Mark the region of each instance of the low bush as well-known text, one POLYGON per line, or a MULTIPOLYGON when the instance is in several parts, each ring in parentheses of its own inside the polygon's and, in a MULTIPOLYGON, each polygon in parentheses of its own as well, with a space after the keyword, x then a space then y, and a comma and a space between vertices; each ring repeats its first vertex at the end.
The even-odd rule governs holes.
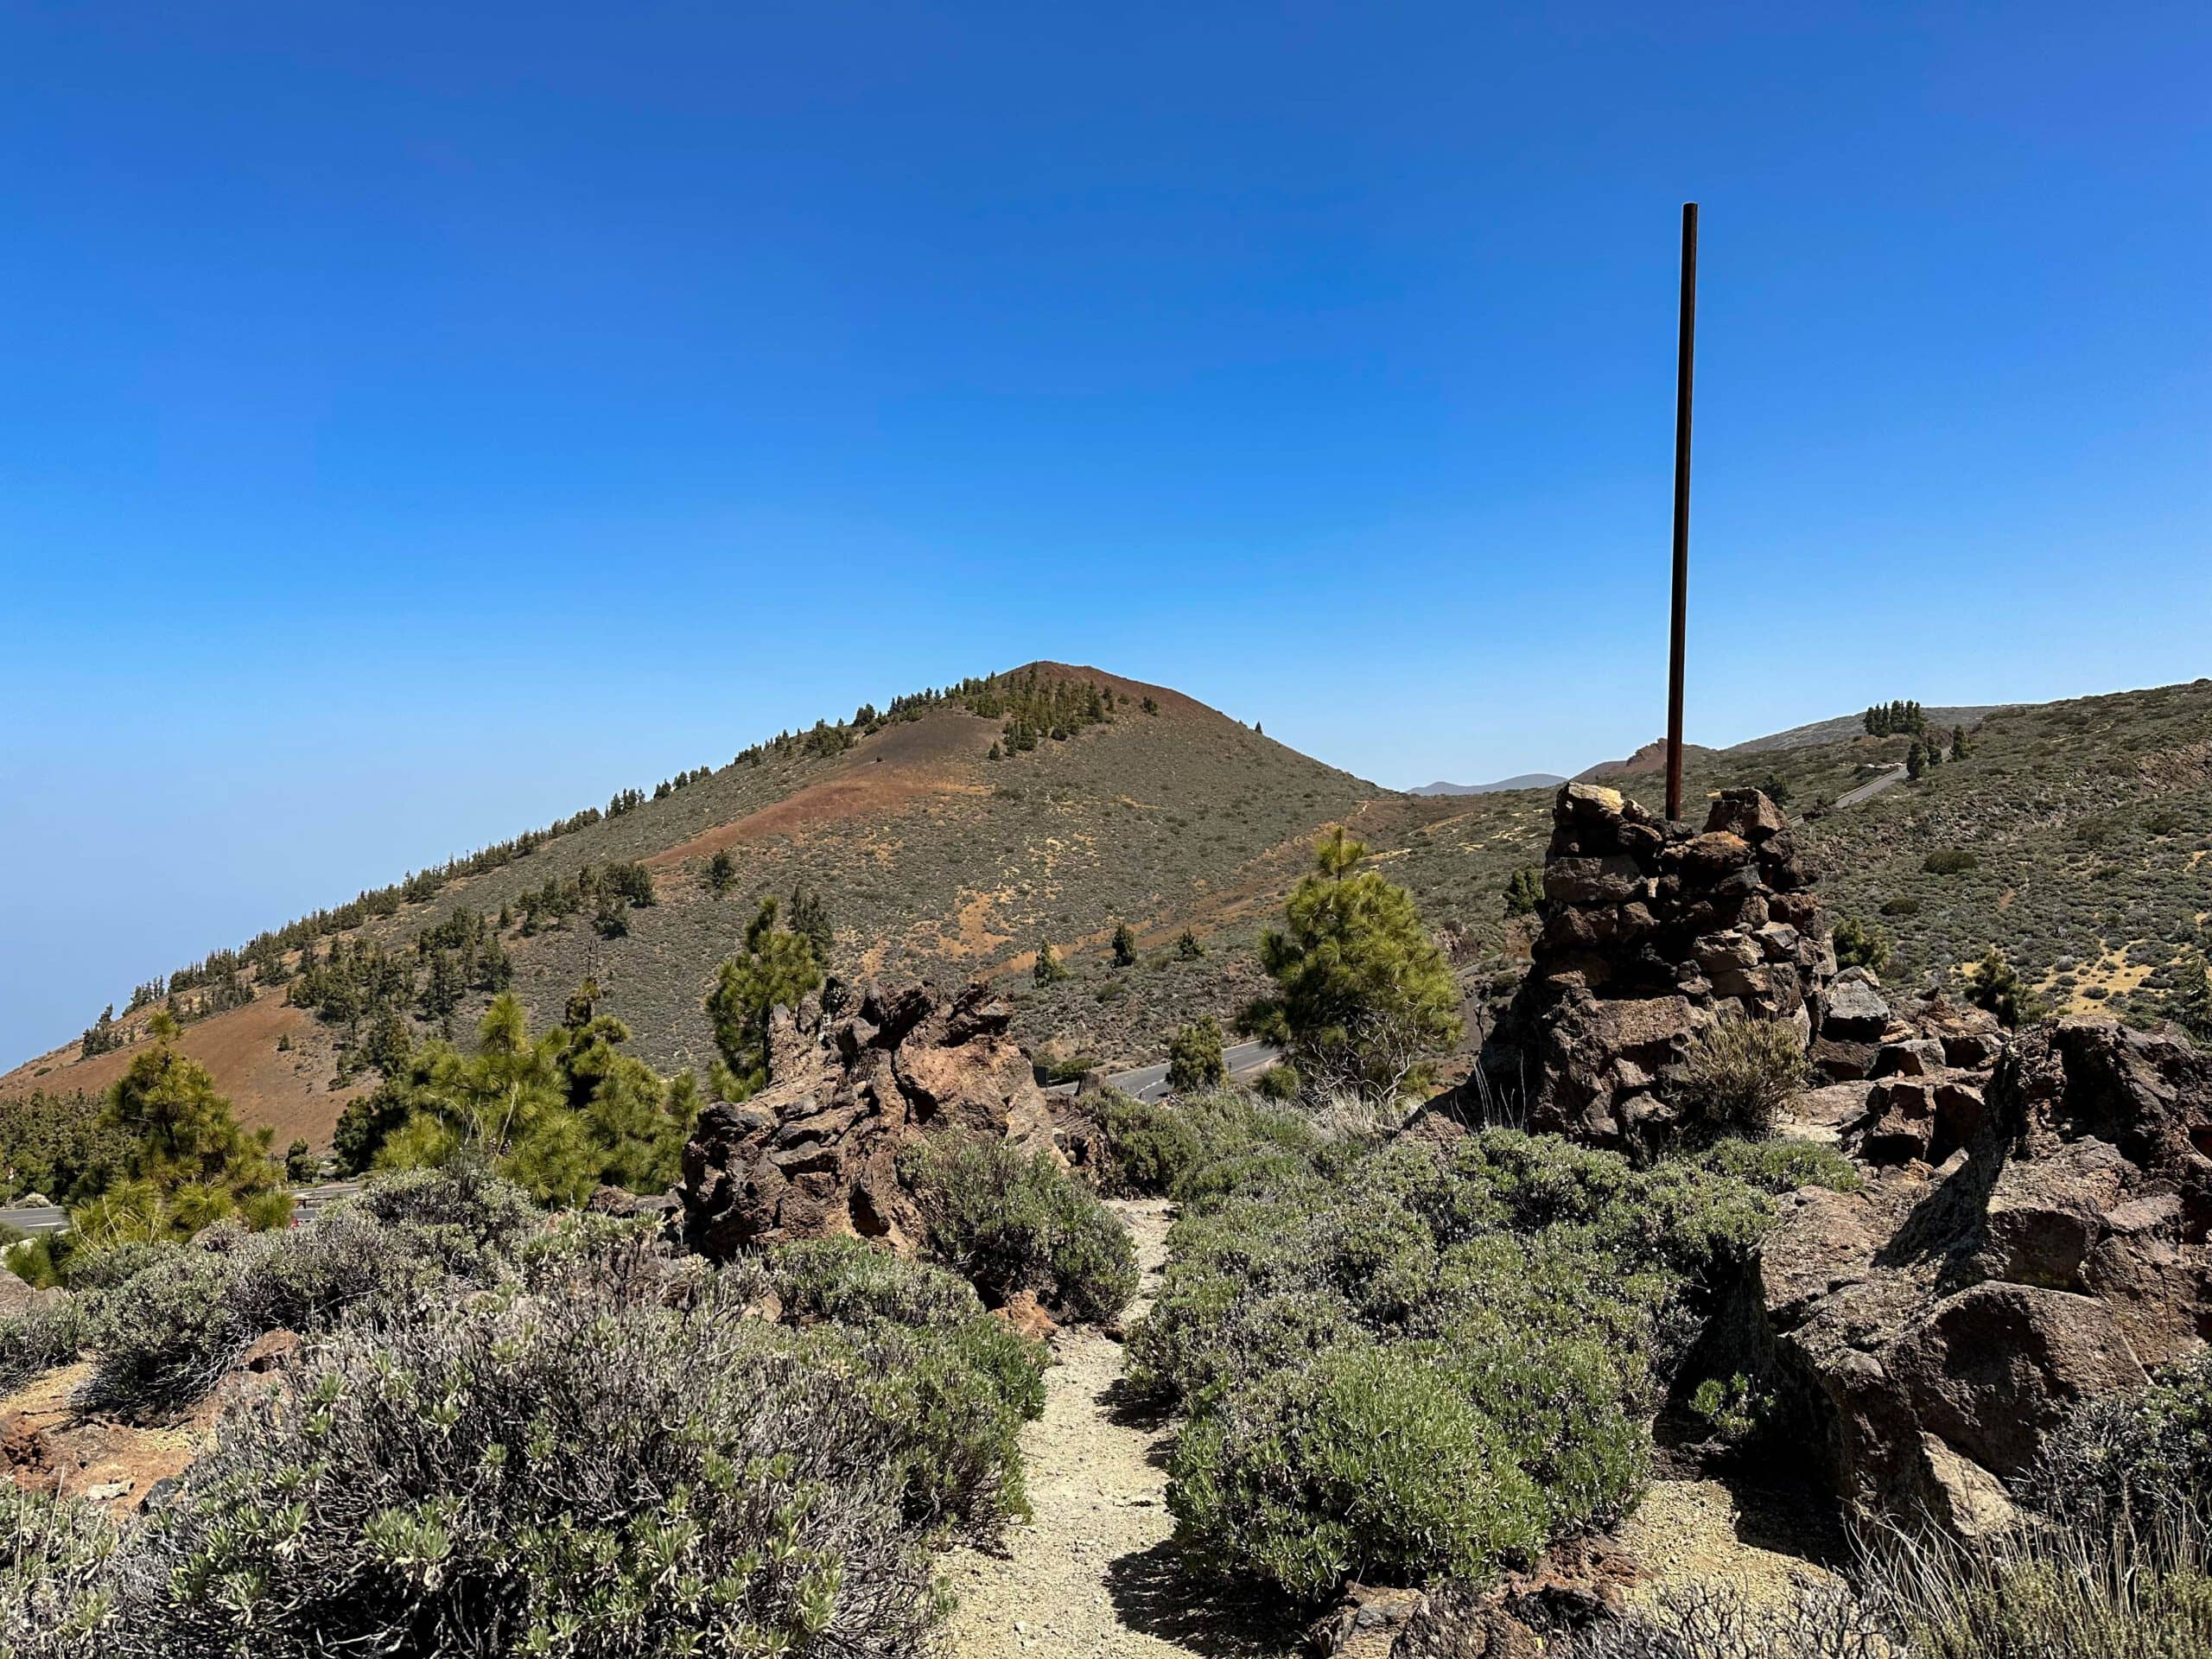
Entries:
POLYGON ((45 1370, 73 1359, 84 1343, 83 1310, 78 1300, 56 1299, 37 1301, 0 1319, 0 1395, 13 1394, 45 1370))
POLYGON ((1775 1196, 1812 1185, 1848 1193, 1862 1190, 1865 1179, 1850 1160, 1833 1146, 1789 1139, 1754 1141, 1726 1136, 1692 1153, 1689 1160, 1698 1166, 1775 1196))
POLYGON ((1963 874, 1977 868, 1978 859, 1975 854, 1963 849, 1940 849, 1927 855, 1923 861, 1923 868, 1925 873, 1938 875, 1963 874))
POLYGON ((851 1324, 887 1322, 918 1329, 957 1329, 984 1313, 982 1306, 971 1285, 945 1270, 905 1258, 852 1236, 783 1243, 768 1255, 771 1279, 785 1319, 804 1324, 823 1320, 851 1324))
POLYGON ((1294 1595, 1318 1600, 1345 1580, 1482 1573, 1500 1560, 1528 1558, 1543 1542, 1551 1516, 1543 1490, 1517 1464, 1497 1422, 1476 1407, 1461 1387, 1413 1353, 1363 1344, 1330 1349, 1307 1364, 1286 1367, 1258 1378, 1236 1397, 1233 1408, 1206 1413, 1183 1433, 1175 1452, 1173 1506, 1179 1524, 1224 1569, 1262 1573, 1294 1595))
POLYGON ((1680 1075, 1671 1085, 1670 1096, 1686 1126, 1697 1135, 1764 1135, 1770 1133, 1781 1105, 1803 1087, 1808 1075, 1801 1034, 1794 1026, 1783 1020, 1722 1017, 1693 1038, 1680 1075))
POLYGON ((1186 1547, 1225 1573, 1264 1576, 1300 1598, 1319 1598, 1351 1574, 1371 1582, 1483 1572, 1529 1557, 1548 1539, 1617 1516, 1641 1486, 1659 1387, 1688 1344, 1700 1283, 1749 1251, 1771 1212, 1747 1184, 1684 1158, 1640 1171, 1616 1155, 1496 1129, 1468 1136, 1447 1151, 1407 1141, 1366 1152, 1338 1142, 1243 1154, 1212 1166, 1224 1184, 1187 1206, 1171 1235, 1172 1263, 1155 1307, 1131 1335, 1128 1372, 1135 1389, 1182 1404, 1190 1419, 1173 1454, 1170 1501, 1186 1547), (1432 1487, 1413 1471, 1450 1471, 1432 1487))
POLYGON ((2183 1364, 2140 1395, 2096 1398, 2076 1408, 2046 1440, 2041 1457, 2021 1482, 2021 1495, 2050 1516, 2075 1526, 2101 1528, 2116 1522, 2212 1533, 2212 1356, 2201 1356, 2183 1364))
POLYGON ((1028 1154, 1006 1142, 952 1134, 912 1144, 901 1154, 900 1172, 913 1189, 925 1221, 931 1253, 975 1283, 989 1300, 1001 1302, 1027 1289, 1051 1307, 1078 1319, 1098 1320, 1118 1315, 1135 1294, 1138 1276, 1134 1247, 1126 1230, 1096 1198, 1046 1158, 1028 1154))
POLYGON ((0 1482, 0 1654, 37 1658, 104 1652, 100 1637, 110 1611, 109 1575, 121 1535, 104 1509, 92 1503, 25 1491, 8 1480, 0 1482))
POLYGON ((365 1303, 397 1305, 442 1287, 492 1284, 513 1271, 522 1243, 543 1225, 543 1217, 519 1190, 465 1160, 446 1170, 415 1170, 373 1182, 358 1199, 334 1206, 310 1224, 285 1231, 250 1233, 232 1224, 208 1228, 186 1245, 124 1247, 86 1263, 86 1289, 75 1306, 83 1343, 95 1357, 86 1402, 102 1410, 139 1413, 174 1410, 201 1396, 258 1337, 280 1328, 312 1333, 365 1303))
POLYGON ((925 1537, 906 1518, 902 1490, 911 1451, 845 1366, 752 1319, 711 1290, 684 1306, 604 1300, 480 1298, 385 1329, 348 1325, 320 1342, 297 1375, 302 1408, 227 1434, 118 1559, 116 1622, 124 1652, 305 1656, 340 1650, 615 1656, 703 1651, 920 1655, 931 1618, 925 1537))
POLYGON ((1281 1156, 1287 1170, 1306 1170, 1327 1141, 1316 1121, 1302 1112, 1261 1103, 1236 1090, 1213 1090, 1181 1096, 1172 1102, 1147 1103, 1112 1093, 1101 1097, 1091 1110, 1108 1146, 1108 1185, 1116 1192, 1190 1199, 1243 1184, 1243 1166, 1255 1157, 1281 1156))
POLYGON ((1881 1623, 1847 1589, 1804 1590, 1788 1601, 1752 1600, 1734 1589, 1713 1584, 1700 1583, 1664 1588, 1634 1612, 1597 1621, 1568 1638, 1560 1648, 1560 1659, 1911 1659, 1894 1646, 1881 1623))
MULTIPOLYGON (((504 1264, 481 1292, 446 1277, 437 1295, 376 1300, 321 1325, 296 1363, 288 1409, 237 1413, 171 1501, 118 1531, 88 1506, 0 1513, 16 1561, 59 1560, 47 1594, 0 1577, 0 1651, 58 1656, 92 1649, 132 1659, 209 1659, 245 1651, 284 1659, 347 1652, 589 1656, 723 1652, 920 1659, 941 1606, 930 1580, 930 1548, 954 1536, 989 1543, 1010 1517, 1025 1515, 1018 1429, 1042 1408, 1043 1351, 985 1313, 973 1290, 942 1269, 901 1261, 854 1240, 789 1246, 720 1268, 664 1250, 649 1227, 583 1214, 479 1260, 504 1264), (782 1324, 759 1316, 772 1288, 784 1299, 782 1324)), ((329 1244, 385 1243, 409 1224, 475 1234, 453 1193, 410 1184, 386 1207, 411 1218, 385 1226, 357 1205, 329 1244)), ((125 1285, 224 1257, 229 1245, 170 1251, 125 1285)))

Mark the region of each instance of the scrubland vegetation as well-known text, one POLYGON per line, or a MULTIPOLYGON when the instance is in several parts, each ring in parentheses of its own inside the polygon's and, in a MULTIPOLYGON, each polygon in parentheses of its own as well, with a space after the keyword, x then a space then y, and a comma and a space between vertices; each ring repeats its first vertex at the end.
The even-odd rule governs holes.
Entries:
POLYGON ((850 1242, 788 1246, 721 1269, 672 1255, 637 1224, 579 1214, 550 1221, 521 1190, 467 1161, 385 1179, 303 1229, 255 1236, 216 1229, 188 1243, 140 1244, 80 1261, 75 1299, 9 1321, 0 1338, 16 1368, 81 1348, 93 1357, 93 1390, 110 1409, 158 1413, 207 1393, 261 1333, 286 1327, 307 1338, 280 1411, 243 1402, 177 1492, 142 1517, 118 1525, 92 1505, 19 1497, 1 1508, 0 1613, 9 1651, 200 1654, 370 1651, 607 1654, 920 1650, 934 1618, 929 1552, 951 1537, 988 1537, 1024 1508, 1015 1429, 1040 1407, 1044 1351, 990 1318, 963 1280, 850 1242))
POLYGON ((1467 1137, 1448 1151, 1412 1141, 1379 1147, 1322 1138, 1300 1115, 1221 1096, 1192 1105, 1179 1135, 1128 1106, 1109 1117, 1118 1168, 1183 1197, 1166 1288, 1132 1340, 1132 1382, 1189 1414, 1175 1456, 1172 1501, 1188 1541, 1225 1574, 1265 1576, 1297 1598, 1324 1598, 1344 1581, 1411 1582, 1528 1562, 1550 1540, 1618 1516, 1633 1500, 1648 1466, 1649 1419, 1695 1329, 1706 1283, 1758 1237, 1767 1208, 1752 1184, 1707 1161, 1636 1170, 1616 1156, 1499 1130, 1467 1137))

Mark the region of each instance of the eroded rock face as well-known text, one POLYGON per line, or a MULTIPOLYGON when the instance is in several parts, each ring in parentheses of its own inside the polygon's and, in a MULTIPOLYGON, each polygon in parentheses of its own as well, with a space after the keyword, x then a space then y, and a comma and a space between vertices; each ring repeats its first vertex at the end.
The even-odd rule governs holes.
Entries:
MULTIPOLYGON (((2177 1039, 2072 1019, 2018 1035, 1975 1102, 1976 1116, 1937 1169, 1918 1160, 1876 1170, 1861 1194, 1809 1190, 1792 1195, 1760 1252, 1756 1318, 1771 1371, 1812 1429, 1838 1491, 1858 1508, 1976 1532, 2009 1516, 2004 1484, 2026 1469, 2065 1412, 2082 1399, 2141 1388, 2147 1371, 2190 1353, 2212 1334, 2212 1058, 2177 1039)), ((1859 1144, 1877 1152, 1909 1089, 1928 1102, 1922 1122, 1942 1123, 1941 1093, 1962 1071, 1935 1058, 1979 1058, 1988 1033, 1963 1018, 1956 1033, 1884 1048, 1889 1103, 1859 1144)))
POLYGON ((1612 789, 1572 782, 1560 789, 1544 875, 1544 923, 1528 979, 1484 1053, 1493 1086, 1525 1103, 1529 1126, 1605 1145, 1653 1145, 1669 1139, 1675 1121, 1663 1087, 1695 1033, 1726 1013, 1792 1022, 1808 1045, 1821 1028, 1835 962, 1821 905, 1808 889, 1813 876, 1777 807, 1758 790, 1726 791, 1711 804, 1703 830, 1660 819, 1612 789))
POLYGON ((847 1234, 884 1238, 902 1249, 914 1243, 920 1220, 896 1173, 898 1151, 914 1136, 943 1128, 1013 1139, 1035 1152, 1052 1149, 1052 1122, 1027 1058, 1007 1035, 1012 1007, 979 984, 953 997, 926 983, 889 988, 834 988, 826 999, 839 1013, 824 1016, 812 1001, 798 1014, 780 1007, 771 1016, 768 1084, 746 1102, 708 1106, 683 1154, 683 1224, 686 1242, 712 1259, 725 1260, 756 1243, 847 1234))

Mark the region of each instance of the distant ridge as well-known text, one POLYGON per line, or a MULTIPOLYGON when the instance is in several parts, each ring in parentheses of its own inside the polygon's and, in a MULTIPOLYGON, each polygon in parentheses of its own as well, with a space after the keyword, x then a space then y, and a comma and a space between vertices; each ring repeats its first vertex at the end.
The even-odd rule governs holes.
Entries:
POLYGON ((1547 772, 1529 772, 1489 783, 1465 785, 1439 781, 1415 788, 1407 792, 1414 795, 1432 797, 1484 795, 1519 790, 1554 787, 1567 780, 1561 776, 1547 772))
MULTIPOLYGON (((1574 782, 1589 782, 1605 779, 1656 773, 1665 769, 1666 744, 1664 739, 1655 739, 1624 760, 1599 762, 1575 774, 1574 782)), ((1682 747, 1686 763, 1695 764, 1709 760, 1720 752, 1687 741, 1682 747)))
MULTIPOLYGON (((1721 751, 1726 753, 1755 753, 1807 747, 1847 741, 1865 734, 1862 714, 1853 714, 1818 721, 1741 742, 1721 751)), ((2000 704, 1990 705, 1927 708, 1923 712, 1929 725, 1946 731, 1957 725, 1974 726, 1991 715, 2028 705, 2000 704)))

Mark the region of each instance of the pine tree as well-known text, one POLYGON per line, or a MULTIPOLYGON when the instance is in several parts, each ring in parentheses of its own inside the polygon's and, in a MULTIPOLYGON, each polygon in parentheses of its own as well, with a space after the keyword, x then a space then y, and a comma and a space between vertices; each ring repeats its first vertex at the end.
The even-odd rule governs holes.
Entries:
POLYGON ((1515 869, 1504 887, 1506 914, 1510 916, 1535 914, 1539 909, 1544 898, 1541 870, 1533 865, 1515 869))
POLYGON ((1035 983, 1043 986, 1057 983, 1069 977, 1069 971, 1061 961, 1049 940, 1042 940, 1039 944, 1033 969, 1033 977, 1035 983))
POLYGON ((2011 1028, 2041 1019, 2045 1010, 2040 996, 2026 984, 1994 944, 1971 972, 1967 995, 1970 1001, 1994 1015, 2002 1026, 2011 1028))
POLYGON ((1307 1086, 1344 1089, 1370 1100, 1385 1101, 1425 1077, 1433 1056, 1457 1042, 1462 1032, 1457 988, 1441 951, 1423 927, 1411 895, 1373 871, 1352 874, 1365 849, 1339 830, 1317 846, 1316 870, 1302 880, 1286 905, 1287 928, 1264 936, 1261 960, 1279 989, 1248 1007, 1243 1021, 1249 1033, 1281 1046, 1307 1086))
POLYGON ((1169 1089, 1179 1093, 1205 1087, 1217 1087, 1227 1079, 1224 1033, 1218 1023, 1209 1015, 1180 1028, 1172 1039, 1166 1081, 1169 1089))
POLYGON ((823 982, 822 970, 807 940, 778 924, 779 903, 771 897, 764 900, 746 933, 741 950, 723 963, 706 1005, 722 1058, 713 1071, 712 1084, 724 1100, 742 1101, 762 1087, 767 1080, 767 1041, 769 1017, 777 1006, 792 1007, 823 982))
POLYGON ((1961 724, 1955 726, 1952 732, 1949 758, 1954 761, 1962 760, 1971 753, 1965 727, 1961 724))
POLYGON ((834 942, 834 928, 820 893, 802 885, 795 886, 791 899, 791 931, 806 942, 817 966, 827 970, 834 942))
POLYGON ((1847 915, 1837 920, 1831 938, 1840 967, 1864 966, 1878 975, 1888 969, 1894 950, 1889 936, 1880 927, 1861 922, 1857 917, 1847 915))
POLYGON ((1926 766, 1927 760, 1925 747, 1916 740, 1911 746, 1907 757, 1906 764, 1909 778, 1916 780, 1922 776, 1926 766))
POLYGON ((1178 960, 1187 962, 1198 960, 1205 956, 1204 948, 1192 930, 1185 928, 1177 940, 1176 953, 1178 960))
POLYGON ((1126 923, 1116 923, 1111 939, 1112 959, 1117 967, 1126 968, 1134 965, 1138 958, 1135 937, 1126 923))
POLYGON ((727 849, 717 849, 709 861, 704 878, 705 888, 716 898, 726 896, 737 883, 737 868, 735 861, 727 849))

